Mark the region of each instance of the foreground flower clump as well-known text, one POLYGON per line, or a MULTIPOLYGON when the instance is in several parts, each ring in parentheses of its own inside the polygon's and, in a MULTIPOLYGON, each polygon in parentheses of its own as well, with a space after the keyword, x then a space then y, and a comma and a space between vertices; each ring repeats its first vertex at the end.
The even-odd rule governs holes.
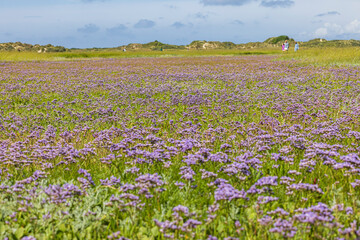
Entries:
POLYGON ((360 237, 360 153, 360 67, 338 67, 328 68, 299 65, 294 62, 274 62, 271 57, 224 57, 100 60, 65 62, 36 62, 0 63, 0 239, 229 239, 355 239, 360 237))

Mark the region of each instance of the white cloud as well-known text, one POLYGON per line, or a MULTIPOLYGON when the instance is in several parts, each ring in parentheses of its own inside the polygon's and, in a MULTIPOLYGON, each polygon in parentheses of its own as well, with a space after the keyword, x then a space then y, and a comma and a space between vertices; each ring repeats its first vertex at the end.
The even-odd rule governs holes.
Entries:
POLYGON ((321 37, 326 37, 328 34, 327 28, 321 27, 323 28, 318 28, 314 33, 314 37, 318 38, 321 37))
POLYGON ((348 24, 345 28, 346 32, 351 33, 360 33, 360 21, 356 19, 355 20, 348 24))
POLYGON ((342 26, 334 23, 325 23, 325 27, 326 27, 329 34, 334 35, 339 35, 344 33, 344 30, 342 26))
POLYGON ((314 37, 335 37, 343 35, 359 34, 360 32, 360 21, 356 19, 351 22, 347 24, 343 25, 341 25, 333 23, 325 23, 323 27, 316 29, 314 33, 314 37))

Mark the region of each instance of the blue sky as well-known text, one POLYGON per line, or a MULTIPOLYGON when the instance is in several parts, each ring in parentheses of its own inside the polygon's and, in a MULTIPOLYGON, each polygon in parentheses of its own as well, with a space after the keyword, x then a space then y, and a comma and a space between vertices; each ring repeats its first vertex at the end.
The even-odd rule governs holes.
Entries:
POLYGON ((0 0, 0 42, 12 42, 19 41, 34 44, 47 44, 60 45, 71 48, 102 47, 114 47, 131 43, 144 43, 156 40, 171 44, 189 44, 192 40, 229 41, 236 43, 244 43, 252 41, 262 41, 272 36, 287 35, 299 41, 306 41, 314 38, 339 39, 360 39, 360 16, 358 12, 360 5, 360 0, 181 0, 88 0, 0 0))

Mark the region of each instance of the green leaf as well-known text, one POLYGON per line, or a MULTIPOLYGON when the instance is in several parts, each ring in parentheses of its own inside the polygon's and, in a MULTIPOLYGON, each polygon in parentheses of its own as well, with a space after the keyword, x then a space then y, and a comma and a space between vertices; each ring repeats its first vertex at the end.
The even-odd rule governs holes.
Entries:
POLYGON ((23 237, 25 229, 22 227, 20 228, 18 228, 15 232, 15 234, 14 234, 17 239, 21 239, 21 237, 23 237))
POLYGON ((0 223, 0 234, 3 235, 5 233, 6 229, 5 225, 2 223, 0 223))
POLYGON ((159 235, 159 231, 157 227, 156 226, 152 228, 151 231, 152 236, 155 237, 159 235))
POLYGON ((139 232, 147 234, 146 233, 148 232, 146 227, 143 227, 143 226, 139 228, 139 232))
POLYGON ((225 228, 224 224, 222 222, 218 225, 217 230, 219 233, 223 232, 223 231, 225 228))
POLYGON ((59 225, 58 228, 60 231, 65 232, 66 232, 66 227, 64 223, 63 223, 59 225))
POLYGON ((248 219, 253 220, 257 218, 257 215, 255 209, 252 207, 251 207, 247 209, 246 208, 245 213, 248 219))

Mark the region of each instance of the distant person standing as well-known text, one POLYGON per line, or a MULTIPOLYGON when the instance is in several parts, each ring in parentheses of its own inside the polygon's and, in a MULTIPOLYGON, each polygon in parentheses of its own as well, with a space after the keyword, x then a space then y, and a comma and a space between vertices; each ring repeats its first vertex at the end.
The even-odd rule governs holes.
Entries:
POLYGON ((285 51, 285 44, 283 42, 282 47, 282 51, 285 51))
POLYGON ((299 49, 299 44, 296 42, 295 45, 294 50, 296 53, 299 49))
POLYGON ((289 44, 287 40, 285 40, 284 47, 284 51, 288 51, 289 49, 289 44))

